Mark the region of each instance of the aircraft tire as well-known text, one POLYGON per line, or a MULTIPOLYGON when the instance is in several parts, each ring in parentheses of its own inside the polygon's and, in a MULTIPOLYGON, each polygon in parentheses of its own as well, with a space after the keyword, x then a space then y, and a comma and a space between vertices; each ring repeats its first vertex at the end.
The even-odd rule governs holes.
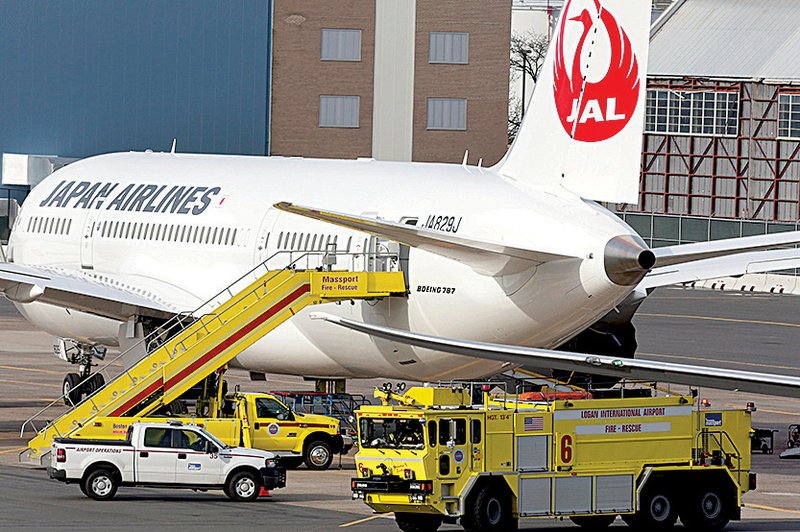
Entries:
POLYGON ((82 392, 78 387, 78 383, 81 381, 80 376, 76 373, 68 373, 65 377, 62 384, 62 391, 64 398, 65 405, 70 406, 76 405, 81 401, 82 392))

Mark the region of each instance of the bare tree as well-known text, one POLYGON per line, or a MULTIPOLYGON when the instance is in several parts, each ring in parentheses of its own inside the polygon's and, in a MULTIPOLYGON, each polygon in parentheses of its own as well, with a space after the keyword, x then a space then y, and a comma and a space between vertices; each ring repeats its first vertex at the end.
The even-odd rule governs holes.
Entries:
MULTIPOLYGON (((528 76, 526 81, 535 84, 538 80, 545 58, 549 42, 548 36, 531 31, 523 33, 513 33, 511 37, 510 56, 510 77, 513 84, 523 73, 528 76), (527 60, 522 59, 527 54, 527 60)), ((516 137, 522 120, 522 95, 510 94, 509 99, 508 135, 509 144, 516 137)))

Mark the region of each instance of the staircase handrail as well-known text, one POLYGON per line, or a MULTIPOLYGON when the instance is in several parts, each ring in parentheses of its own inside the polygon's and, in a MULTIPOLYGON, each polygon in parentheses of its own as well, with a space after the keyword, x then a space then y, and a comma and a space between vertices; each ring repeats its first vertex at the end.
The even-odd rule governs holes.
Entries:
MULTIPOLYGON (((114 363, 138 347, 149 342, 162 334, 167 334, 172 327, 183 324, 183 320, 187 318, 193 321, 182 327, 171 336, 167 338, 164 343, 184 330, 198 319, 205 317, 222 304, 221 302, 199 317, 195 316, 200 310, 209 305, 226 292, 229 294, 229 299, 235 295, 231 288, 263 267, 266 274, 270 271, 266 263, 280 255, 289 255, 289 265, 275 272, 265 283, 270 281, 282 271, 289 269, 294 269, 297 262, 309 256, 342 255, 352 256, 365 255, 379 256, 378 254, 365 252, 355 253, 332 251, 312 251, 304 252, 296 258, 292 256, 297 251, 283 250, 274 253, 261 262, 257 264, 228 285, 199 305, 195 310, 178 312, 171 318, 144 337, 98 368, 95 373, 103 373, 114 363)), ((39 432, 33 423, 40 415, 69 396, 69 392, 60 395, 23 422, 20 431, 20 437, 24 436, 25 429, 29 424, 35 432, 39 432)), ((88 400, 115 380, 110 378, 105 384, 93 392, 83 401, 72 405, 71 410, 83 402, 88 400)), ((134 362, 130 367, 135 366, 160 347, 156 347, 151 352, 145 344, 145 354, 134 362)), ((92 378, 92 374, 88 376, 74 386, 81 387, 92 378)), ((133 380, 127 368, 123 373, 133 380)), ((381 254, 381 256, 395 256, 398 254, 381 254)), ((49 423, 44 428, 48 427, 53 423, 49 423)))

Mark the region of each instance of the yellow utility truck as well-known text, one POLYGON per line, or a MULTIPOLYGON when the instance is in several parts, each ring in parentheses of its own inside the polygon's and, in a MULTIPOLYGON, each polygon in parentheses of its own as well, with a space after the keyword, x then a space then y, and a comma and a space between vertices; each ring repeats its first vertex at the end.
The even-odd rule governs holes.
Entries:
POLYGON ((130 425, 135 422, 162 423, 177 420, 202 427, 227 445, 249 447, 271 451, 279 457, 282 466, 293 468, 305 463, 309 469, 324 470, 330 466, 335 454, 348 452, 353 446, 352 438, 340 434, 339 419, 322 415, 295 413, 274 395, 263 393, 249 393, 235 392, 226 395, 222 398, 198 399, 195 414, 181 413, 183 408, 175 403, 168 405, 167 411, 159 411, 147 417, 98 417, 74 433, 72 438, 110 438, 125 439, 130 425))
POLYGON ((394 512, 397 524, 404 531, 435 531, 443 522, 460 523, 466 531, 503 531, 515 528, 519 518, 569 518, 577 525, 594 529, 608 527, 618 516, 640 531, 670 530, 679 518, 687 528, 711 531, 722 530, 730 520, 740 519, 741 495, 755 487, 755 475, 750 472, 750 421, 753 404, 742 410, 713 409, 689 396, 566 399, 557 395, 526 401, 517 396, 492 396, 484 392, 483 404, 472 405, 469 390, 459 387, 415 387, 403 394, 386 389, 375 391, 383 406, 362 406, 358 412, 359 451, 356 456, 357 476, 350 481, 354 498, 361 499, 377 512, 394 512))

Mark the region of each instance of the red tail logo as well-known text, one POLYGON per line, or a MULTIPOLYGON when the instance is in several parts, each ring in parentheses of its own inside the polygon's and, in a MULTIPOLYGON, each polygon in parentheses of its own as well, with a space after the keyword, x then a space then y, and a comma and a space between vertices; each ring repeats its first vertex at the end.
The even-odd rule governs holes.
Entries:
POLYGON ((583 9, 577 16, 569 17, 572 0, 566 3, 556 44, 556 55, 554 69, 554 93, 557 111, 565 131, 574 139, 586 142, 594 142, 606 140, 618 134, 629 122, 637 106, 640 86, 638 62, 629 39, 612 14, 601 5, 599 0, 593 0, 596 12, 592 14, 588 9, 583 9), (587 56, 591 57, 597 44, 596 39, 606 37, 594 26, 603 25, 609 41, 610 57, 608 70, 603 78, 597 81, 587 80, 582 68, 582 58, 585 46, 589 46, 587 56), (571 72, 568 72, 565 51, 565 34, 569 24, 582 24, 582 33, 573 53, 571 72))

